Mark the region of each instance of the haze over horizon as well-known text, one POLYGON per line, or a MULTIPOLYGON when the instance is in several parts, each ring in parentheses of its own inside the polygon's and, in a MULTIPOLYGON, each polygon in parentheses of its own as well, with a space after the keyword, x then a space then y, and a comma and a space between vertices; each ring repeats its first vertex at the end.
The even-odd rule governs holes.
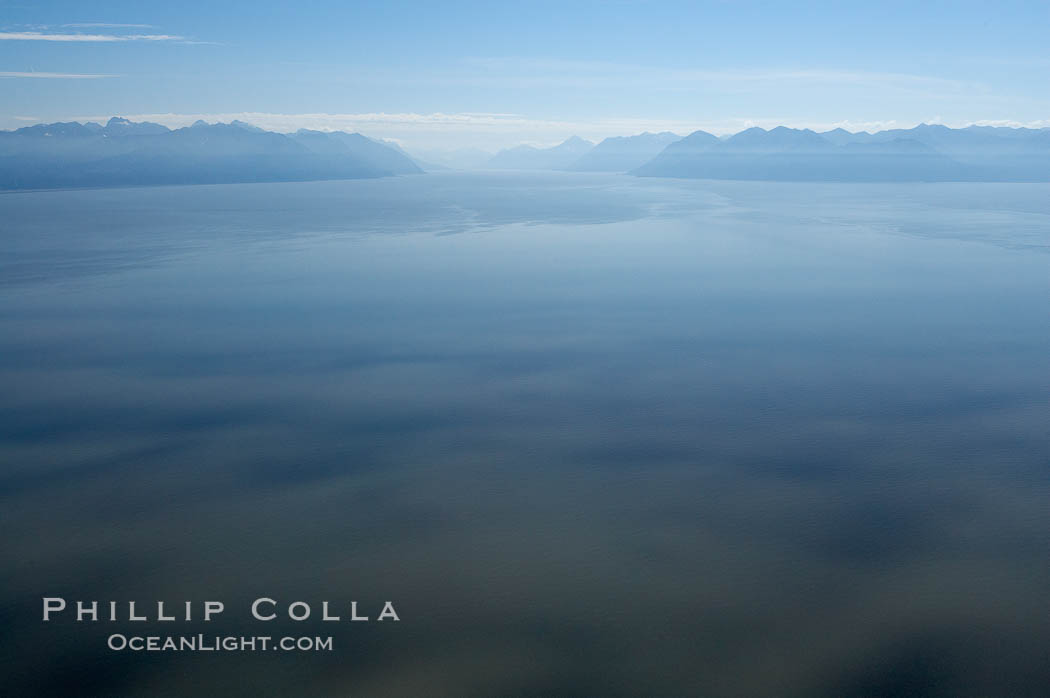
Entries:
POLYGON ((4 6, 0 22, 0 88, 6 93, 0 128, 11 129, 39 122, 104 120, 114 115, 176 127, 197 121, 243 121, 287 133, 301 128, 354 131, 421 149, 478 147, 492 152, 522 143, 549 147, 573 135, 597 142, 606 137, 666 131, 684 135, 699 129, 723 136, 754 126, 870 131, 911 127, 918 124, 1050 126, 1050 63, 1043 48, 1050 6, 1021 3, 944 3, 843 7, 828 3, 803 12, 793 3, 538 3, 526 11, 471 2, 426 6, 394 1, 378 7, 350 7, 327 1, 307 13, 288 7, 237 2, 189 7, 103 2, 86 11, 80 3, 56 2, 45 6, 4 6))

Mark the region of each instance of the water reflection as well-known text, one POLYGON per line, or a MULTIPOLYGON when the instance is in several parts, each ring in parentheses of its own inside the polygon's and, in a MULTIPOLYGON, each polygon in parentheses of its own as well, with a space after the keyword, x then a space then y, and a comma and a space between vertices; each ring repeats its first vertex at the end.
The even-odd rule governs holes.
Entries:
MULTIPOLYGON (((0 655, 12 695, 583 695, 1040 695, 1050 679, 1046 664, 1047 512, 1048 270, 1045 187, 946 184, 920 192, 871 187, 646 182, 568 174, 540 180, 451 176, 385 182, 294 184, 6 195, 0 198, 14 246, 0 308, 3 551, 14 572, 0 579, 0 655), (52 594, 74 599, 225 599, 232 608, 253 598, 396 600, 401 624, 279 629, 335 636, 336 652, 319 655, 117 655, 103 649, 111 625, 39 624, 39 598, 52 594), (121 249, 127 264, 99 262, 85 251, 121 249)), ((231 610, 221 632, 261 632, 231 610)))

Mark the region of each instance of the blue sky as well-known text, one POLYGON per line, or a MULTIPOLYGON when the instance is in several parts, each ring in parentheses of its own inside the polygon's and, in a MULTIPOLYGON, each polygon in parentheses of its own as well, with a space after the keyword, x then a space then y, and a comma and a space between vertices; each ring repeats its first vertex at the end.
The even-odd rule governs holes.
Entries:
POLYGON ((69 118, 148 117, 175 126, 194 121, 240 118, 276 130, 343 128, 419 146, 456 147, 474 144, 491 149, 519 142, 554 143, 574 133, 591 138, 656 130, 733 132, 754 124, 869 129, 937 122, 953 125, 1006 122, 1050 126, 1050 2, 680 2, 296 2, 43 2, 0 0, 0 129, 69 118))

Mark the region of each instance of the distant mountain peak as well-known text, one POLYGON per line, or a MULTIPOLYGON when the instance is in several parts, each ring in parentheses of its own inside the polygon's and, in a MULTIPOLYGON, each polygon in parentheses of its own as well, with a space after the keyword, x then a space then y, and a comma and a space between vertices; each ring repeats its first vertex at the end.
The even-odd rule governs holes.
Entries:
POLYGON ((718 138, 712 134, 708 132, 701 130, 696 130, 688 135, 685 139, 697 139, 695 140, 711 139, 718 140, 718 138))
POLYGON ((669 145, 681 139, 677 135, 667 132, 657 134, 646 132, 630 136, 609 137, 603 140, 597 145, 589 149, 567 169, 579 171, 627 172, 647 162, 669 145))
POLYGON ((787 147, 795 149, 803 148, 820 150, 832 146, 831 142, 809 129, 800 130, 783 126, 779 126, 767 131, 759 127, 753 127, 734 135, 725 142, 725 147, 759 150, 776 149, 787 147))
POLYGON ((155 135, 168 132, 168 128, 160 124, 149 122, 134 122, 127 118, 114 116, 109 119, 104 127, 100 127, 96 130, 106 137, 123 136, 132 136, 155 135))
POLYGON ((246 130, 256 132, 264 132, 264 129, 263 129, 250 123, 234 119, 236 120, 231 121, 230 125, 246 130))
POLYGON ((498 153, 489 160, 488 165, 495 168, 510 169, 562 170, 571 166, 573 162, 593 148, 594 144, 574 135, 554 147, 546 148, 538 148, 526 145, 521 145, 503 150, 498 153))

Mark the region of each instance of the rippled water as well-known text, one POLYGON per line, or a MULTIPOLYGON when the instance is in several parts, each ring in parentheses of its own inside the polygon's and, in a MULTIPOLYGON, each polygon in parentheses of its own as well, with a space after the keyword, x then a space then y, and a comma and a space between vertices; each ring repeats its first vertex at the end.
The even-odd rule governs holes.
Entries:
POLYGON ((1050 186, 1015 184, 841 185, 665 181, 589 175, 442 174, 381 180, 0 194, 0 517, 5 575, 0 576, 0 664, 9 695, 796 696, 1044 696, 1048 688, 1050 549, 1050 186), (225 600, 222 622, 149 625, 149 633, 332 634, 335 650, 322 653, 122 653, 106 650, 106 637, 131 623, 39 621, 42 596, 92 600, 225 600), (396 603, 401 623, 248 623, 246 603, 261 595, 282 601, 396 603))

